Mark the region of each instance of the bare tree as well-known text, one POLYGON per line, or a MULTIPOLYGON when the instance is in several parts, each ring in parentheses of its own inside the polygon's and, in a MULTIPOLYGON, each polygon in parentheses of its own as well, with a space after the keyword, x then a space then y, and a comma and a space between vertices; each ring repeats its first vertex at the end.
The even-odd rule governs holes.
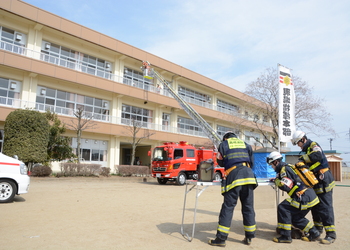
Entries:
POLYGON ((74 111, 73 115, 78 119, 72 119, 71 118, 70 123, 66 123, 67 127, 75 131, 76 131, 77 137, 77 151, 78 163, 80 163, 81 155, 80 149, 81 145, 81 139, 82 133, 84 130, 91 129, 95 129, 97 126, 96 122, 93 119, 92 113, 84 111, 84 107, 79 107, 74 111))
POLYGON ((125 127, 127 131, 128 132, 124 133, 128 138, 132 137, 129 141, 132 147, 132 155, 130 165, 134 165, 135 155, 137 146, 145 139, 147 139, 151 137, 156 132, 150 132, 149 130, 142 127, 142 121, 140 121, 133 119, 129 119, 129 124, 125 127), (142 135, 138 135, 141 130, 142 129, 143 129, 143 133, 142 135))
MULTIPOLYGON (((262 107, 257 109, 255 114, 258 116, 253 117, 253 121, 257 129, 264 137, 268 141, 277 149, 277 147, 274 142, 278 140, 278 129, 279 125, 278 116, 278 102, 279 98, 278 77, 278 69, 270 67, 266 69, 256 80, 248 84, 246 88, 245 94, 249 95, 266 104, 262 107), (271 139, 263 128, 269 120, 271 122, 274 136, 271 139)), ((296 128, 311 132, 317 135, 320 132, 324 133, 325 131, 333 134, 335 133, 331 126, 331 115, 324 106, 324 99, 313 95, 313 88, 309 86, 307 82, 302 80, 300 77, 293 75, 293 81, 296 99, 295 110, 296 128)))
MULTIPOLYGON (((248 106, 247 104, 244 104, 244 106, 237 107, 237 109, 233 111, 228 112, 226 109, 225 113, 222 113, 220 119, 230 122, 229 130, 233 132, 240 138, 249 138, 254 140, 253 143, 250 139, 249 142, 250 144, 254 144, 255 148, 260 147, 264 147, 263 141, 261 140, 259 136, 254 136, 254 134, 259 134, 254 124, 253 116, 244 113, 244 114, 240 113, 240 110, 246 110, 257 109, 256 104, 248 106)), ((266 125, 262 124, 261 129, 266 131, 271 131, 266 125)), ((249 100, 245 98, 246 103, 251 103, 253 98, 249 97, 249 100)), ((256 100, 260 105, 263 104, 261 101, 256 100)), ((271 134, 271 132, 268 133, 271 134)), ((260 108, 261 110, 261 105, 260 108)))

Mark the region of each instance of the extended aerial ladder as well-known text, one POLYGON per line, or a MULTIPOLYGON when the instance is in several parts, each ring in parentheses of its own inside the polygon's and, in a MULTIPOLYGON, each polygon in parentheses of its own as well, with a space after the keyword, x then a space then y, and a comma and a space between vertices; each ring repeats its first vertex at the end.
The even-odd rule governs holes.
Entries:
POLYGON ((221 141, 220 137, 218 134, 204 119, 179 95, 176 92, 172 87, 170 82, 166 81, 157 71, 152 68, 151 69, 151 64, 147 61, 143 61, 143 65, 142 67, 144 78, 151 79, 155 78, 159 80, 166 90, 177 100, 180 105, 189 116, 196 122, 199 127, 201 127, 204 132, 213 143, 216 147, 218 147, 221 141))

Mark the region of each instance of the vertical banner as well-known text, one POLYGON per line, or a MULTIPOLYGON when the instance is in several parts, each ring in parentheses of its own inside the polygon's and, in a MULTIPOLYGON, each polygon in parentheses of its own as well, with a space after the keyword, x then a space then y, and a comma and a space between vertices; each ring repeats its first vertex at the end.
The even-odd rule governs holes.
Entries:
POLYGON ((279 81, 278 80, 279 88, 279 142, 285 142, 290 141, 292 137, 292 134, 295 130, 295 98, 294 87, 290 70, 282 65, 278 65, 279 81))

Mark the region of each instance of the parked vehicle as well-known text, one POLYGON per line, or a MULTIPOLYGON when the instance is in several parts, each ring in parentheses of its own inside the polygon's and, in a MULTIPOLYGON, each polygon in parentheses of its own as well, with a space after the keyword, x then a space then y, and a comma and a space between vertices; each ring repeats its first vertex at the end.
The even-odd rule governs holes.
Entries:
MULTIPOLYGON (((164 184, 170 180, 176 180, 179 185, 183 185, 186 183, 186 179, 202 179, 200 175, 204 175, 207 169, 214 170, 215 175, 214 180, 220 180, 223 175, 224 177, 224 169, 217 166, 216 159, 216 152, 213 150, 201 148, 197 149, 183 141, 178 144, 172 142, 168 142, 161 146, 155 148, 153 152, 152 163, 152 176, 157 178, 159 184, 164 184)), ((200 114, 179 95, 171 85, 171 83, 165 80, 157 71, 153 69, 148 61, 143 61, 142 68, 144 78, 151 79, 156 78, 159 82, 178 103, 183 109, 196 123, 199 126, 212 142, 214 147, 218 147, 221 142, 221 139, 219 135, 204 119, 200 114)), ((206 177, 207 181, 211 181, 214 179, 206 177)))
MULTIPOLYGON (((180 143, 167 142, 158 147, 154 148, 152 156, 152 164, 151 169, 152 173, 152 177, 157 178, 158 184, 165 184, 169 181, 176 181, 177 184, 184 185, 187 179, 198 180, 203 180, 203 178, 208 179, 205 181, 220 181, 224 174, 224 168, 217 165, 216 158, 216 153, 213 149, 196 148, 184 141, 178 142, 180 143), (207 171, 210 176, 204 176, 207 171)), ((152 155, 150 151, 148 155, 152 155)))
POLYGON ((30 182, 30 178, 28 175, 28 169, 24 163, 16 159, 0 153, 0 203, 5 203, 12 202, 16 194, 17 195, 27 193, 29 189, 30 182))

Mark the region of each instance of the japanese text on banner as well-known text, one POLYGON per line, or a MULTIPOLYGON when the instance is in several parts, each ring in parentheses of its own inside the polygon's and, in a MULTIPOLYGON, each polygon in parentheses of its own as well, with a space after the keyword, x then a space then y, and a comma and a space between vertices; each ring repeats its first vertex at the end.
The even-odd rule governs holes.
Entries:
POLYGON ((291 140, 293 131, 295 131, 295 100, 294 87, 291 74, 290 69, 284 67, 280 65, 278 66, 279 78, 279 141, 286 142, 291 140))

